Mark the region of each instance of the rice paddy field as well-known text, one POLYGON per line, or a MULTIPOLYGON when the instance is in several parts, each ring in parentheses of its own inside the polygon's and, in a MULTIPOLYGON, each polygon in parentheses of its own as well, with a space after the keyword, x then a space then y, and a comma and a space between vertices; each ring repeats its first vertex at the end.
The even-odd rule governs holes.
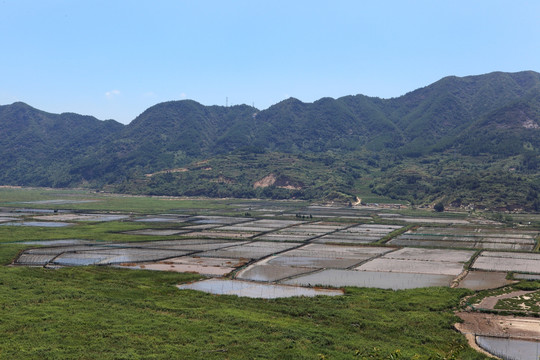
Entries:
POLYGON ((540 234, 537 230, 502 229, 481 227, 421 227, 416 229, 410 230, 390 241, 391 244, 402 246, 419 246, 432 247, 455 248, 466 248, 479 249, 532 251, 536 244, 536 239, 540 234))
POLYGON ((470 348, 464 337, 452 328, 457 319, 453 314, 462 297, 477 290, 509 285, 508 276, 540 276, 540 257, 537 248, 538 228, 523 226, 519 228, 482 225, 468 213, 444 214, 441 218, 423 210, 416 213, 401 208, 345 207, 316 205, 300 201, 221 200, 115 196, 79 190, 22 189, 0 188, 0 258, 5 266, 0 269, 0 332, 0 358, 101 358, 105 359, 190 358, 396 359, 428 359, 435 358, 482 359, 486 357, 470 348))

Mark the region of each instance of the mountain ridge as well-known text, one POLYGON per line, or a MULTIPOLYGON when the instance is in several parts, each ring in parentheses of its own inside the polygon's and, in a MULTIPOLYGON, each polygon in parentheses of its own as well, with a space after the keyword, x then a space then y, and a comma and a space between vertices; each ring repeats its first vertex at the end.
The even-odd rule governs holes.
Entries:
MULTIPOLYGON (((112 120, 99 120, 91 116, 72 113, 50 114, 20 102, 0 107, 0 154, 4 171, 0 175, 0 183, 8 185, 59 186, 113 186, 123 191, 167 193, 167 182, 188 189, 180 182, 186 180, 203 184, 195 192, 205 195, 233 192, 261 196, 253 191, 254 178, 260 179, 272 173, 292 183, 304 184, 303 190, 269 189, 266 195, 295 196, 318 198, 321 193, 329 194, 321 180, 307 178, 312 169, 321 179, 324 167, 333 172, 339 162, 344 170, 335 184, 326 184, 333 192, 350 197, 366 185, 360 180, 379 176, 389 169, 398 169, 403 162, 427 161, 434 158, 445 159, 448 152, 465 158, 489 157, 490 167, 503 166, 501 161, 520 163, 514 157, 527 157, 527 186, 537 186, 536 159, 540 153, 540 74, 532 71, 513 73, 495 72, 487 74, 462 77, 448 76, 434 83, 394 98, 384 99, 357 94, 336 98, 324 97, 309 104, 290 97, 262 111, 248 105, 224 106, 206 106, 192 100, 168 101, 151 106, 125 126, 112 120), (198 176, 178 173, 169 176, 165 170, 190 166, 202 160, 231 161, 231 166, 241 166, 237 162, 251 157, 259 159, 260 172, 251 175, 215 173, 210 170, 198 176), (271 162, 277 156, 293 157, 306 168, 304 176, 292 168, 276 169, 271 162), (160 172, 151 180, 145 179, 144 174, 160 172), (229 178, 226 184, 218 179, 229 178)), ((374 186, 383 195, 411 199, 411 189, 391 193, 397 187, 374 186)), ((423 179, 429 184, 443 181, 435 175, 423 179)), ((429 190, 424 200, 429 201, 437 197, 436 191, 429 190)), ((391 178, 383 175, 382 182, 391 178)))

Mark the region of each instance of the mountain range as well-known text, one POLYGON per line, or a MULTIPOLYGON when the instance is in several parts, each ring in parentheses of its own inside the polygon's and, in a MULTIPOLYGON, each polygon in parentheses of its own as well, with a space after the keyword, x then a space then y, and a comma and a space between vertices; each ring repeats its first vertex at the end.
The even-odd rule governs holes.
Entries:
POLYGON ((321 99, 309 104, 290 97, 264 110, 245 105, 227 107, 202 105, 192 100, 172 101, 158 104, 149 108, 127 125, 72 113, 50 114, 20 102, 0 107, 0 184, 57 187, 87 186, 127 192, 152 194, 297 198, 354 201, 357 196, 368 197, 374 194, 421 204, 439 201, 449 205, 471 204, 531 209, 539 205, 536 193, 540 187, 538 168, 540 141, 540 74, 532 71, 514 73, 495 72, 483 75, 462 77, 451 76, 396 98, 384 99, 360 95, 321 99))

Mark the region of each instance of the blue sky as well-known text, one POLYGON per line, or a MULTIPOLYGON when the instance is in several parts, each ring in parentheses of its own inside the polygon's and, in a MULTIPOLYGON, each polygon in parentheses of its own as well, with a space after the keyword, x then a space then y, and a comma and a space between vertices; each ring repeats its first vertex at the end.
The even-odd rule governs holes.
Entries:
POLYGON ((291 96, 308 103, 328 95, 335 98, 353 93, 386 98, 399 96, 449 75, 466 76, 498 71, 540 70, 540 1, 452 0, 304 1, 258 0, 243 1, 125 0, 0 0, 0 106, 21 100, 34 107, 53 113, 74 112, 128 123, 148 107, 163 101, 192 99, 206 105, 218 105, 246 103, 264 109, 291 96))

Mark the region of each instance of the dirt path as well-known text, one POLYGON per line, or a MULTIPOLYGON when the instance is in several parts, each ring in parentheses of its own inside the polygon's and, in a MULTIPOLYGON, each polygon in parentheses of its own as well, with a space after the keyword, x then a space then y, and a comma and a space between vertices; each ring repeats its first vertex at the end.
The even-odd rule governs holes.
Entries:
POLYGON ((537 291, 535 290, 533 291, 517 291, 505 294, 487 297, 482 300, 478 305, 474 305, 473 307, 479 309, 488 309, 492 310, 500 299, 504 299, 516 297, 531 293, 537 291))

